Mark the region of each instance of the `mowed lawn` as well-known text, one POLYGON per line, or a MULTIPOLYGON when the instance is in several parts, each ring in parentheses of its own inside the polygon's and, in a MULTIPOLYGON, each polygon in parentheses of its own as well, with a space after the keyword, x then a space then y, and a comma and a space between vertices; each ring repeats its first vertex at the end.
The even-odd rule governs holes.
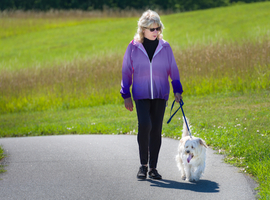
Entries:
MULTIPOLYGON (((76 58, 87 57, 108 53, 115 52, 123 53, 135 34, 138 17, 130 18, 92 18, 80 16, 66 16, 62 18, 53 15, 48 17, 34 16, 9 17, 2 14, 0 18, 0 42, 1 46, 0 51, 0 69, 16 69, 32 67, 51 66, 56 63, 71 61, 76 58)), ((198 44, 221 41, 239 41, 247 39, 255 39, 269 33, 270 25, 269 21, 270 17, 269 14, 270 2, 265 2, 231 7, 219 8, 201 11, 189 12, 164 16, 161 19, 165 26, 164 35, 164 39, 171 43, 174 48, 180 47, 185 48, 193 44, 198 44)))
MULTIPOLYGON (((81 15, 65 15, 61 17, 53 14, 47 15, 40 15, 36 13, 17 15, 1 13, 0 22, 0 137, 34 136, 64 134, 137 134, 136 113, 125 110, 119 93, 121 76, 121 63, 126 47, 135 34, 138 17, 128 18, 98 18, 81 15)), ((165 26, 164 37, 171 45, 174 51, 184 89, 185 112, 192 125, 193 134, 201 137, 206 140, 207 144, 226 156, 226 161, 235 165, 243 172, 251 175, 259 184, 259 198, 264 199, 270 199, 270 144, 270 108, 270 48, 269 44, 270 22, 270 2, 259 3, 160 16, 165 26)), ((163 136, 177 139, 181 136, 182 122, 180 111, 168 126, 166 123, 173 97, 171 94, 164 120, 163 136)))

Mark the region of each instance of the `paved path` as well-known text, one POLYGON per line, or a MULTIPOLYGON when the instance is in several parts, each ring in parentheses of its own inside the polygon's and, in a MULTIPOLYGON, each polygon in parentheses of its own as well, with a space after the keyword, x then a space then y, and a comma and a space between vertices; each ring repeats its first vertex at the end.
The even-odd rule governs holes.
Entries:
POLYGON ((0 139, 0 143, 7 152, 8 157, 4 159, 5 168, 7 172, 0 175, 0 200, 12 199, 17 200, 26 199, 45 200, 69 199, 73 200, 78 199, 104 199, 108 200, 151 199, 155 200, 186 199, 215 200, 246 200, 255 199, 253 191, 254 183, 235 168, 222 162, 222 156, 215 154, 213 150, 207 148, 207 161, 205 174, 200 181, 196 183, 192 183, 181 180, 174 158, 177 150, 178 141, 172 139, 164 138, 160 154, 158 168, 164 179, 160 181, 147 179, 143 181, 137 180, 136 176, 139 166, 138 149, 136 136, 118 135, 71 135, 65 136, 28 137, 22 138, 6 138, 0 139))

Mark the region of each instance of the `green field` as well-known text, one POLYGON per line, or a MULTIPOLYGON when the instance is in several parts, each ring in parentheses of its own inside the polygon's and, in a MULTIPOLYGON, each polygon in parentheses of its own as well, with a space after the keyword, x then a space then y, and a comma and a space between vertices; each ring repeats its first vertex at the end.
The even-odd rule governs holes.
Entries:
MULTIPOLYGON (((14 18, 3 15, 0 19, 0 53, 1 57, 0 64, 0 69, 16 69, 32 67, 37 67, 46 65, 51 66, 58 63, 72 61, 76 58, 89 57, 106 53, 111 53, 115 52, 123 54, 127 45, 135 34, 138 17, 134 18, 88 18, 80 16, 60 18, 52 16, 43 18, 39 16, 14 18)), ((185 48, 193 44, 198 44, 222 41, 241 41, 247 39, 256 39, 269 33, 270 26, 269 21, 269 10, 270 4, 267 2, 238 6, 221 8, 162 16, 162 21, 165 25, 164 38, 176 48, 178 47, 185 48)))
MULTIPOLYGON (((33 136, 63 134, 136 134, 137 130, 136 113, 125 110, 120 94, 121 68, 123 55, 128 44, 135 34, 138 17, 134 18, 103 18, 80 16, 75 14, 62 17, 53 14, 44 16, 35 14, 17 16, 0 13, 0 137, 33 136)), ((160 16, 165 26, 164 37, 172 46, 179 69, 184 91, 185 112, 192 125, 193 133, 205 139, 208 144, 226 156, 226 161, 239 167, 239 170, 251 175, 259 184, 259 198, 264 199, 270 199, 270 127, 269 123, 270 113, 270 2, 260 3, 160 16)), ((168 126, 165 121, 169 118, 169 108, 167 108, 164 121, 163 136, 178 139, 181 134, 182 121, 180 112, 168 126)), ((169 105, 171 105, 173 97, 171 94, 169 105)))

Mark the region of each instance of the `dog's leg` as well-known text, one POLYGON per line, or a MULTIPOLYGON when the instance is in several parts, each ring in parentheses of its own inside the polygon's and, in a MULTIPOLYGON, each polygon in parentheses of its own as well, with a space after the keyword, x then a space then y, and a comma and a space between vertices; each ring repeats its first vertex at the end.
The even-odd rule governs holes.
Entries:
POLYGON ((205 168, 205 164, 203 163, 200 164, 202 165, 197 166, 197 168, 194 174, 193 180, 194 179, 196 181, 197 181, 201 178, 202 174, 203 173, 205 168))
POLYGON ((192 182, 195 181, 194 174, 194 166, 192 165, 187 166, 189 167, 189 176, 188 181, 192 182))
POLYGON ((179 154, 176 156, 176 160, 178 168, 181 172, 181 176, 182 180, 185 180, 186 178, 185 172, 183 164, 183 162, 180 155, 179 154))
POLYGON ((191 179, 191 166, 189 165, 185 165, 185 168, 184 168, 186 176, 186 178, 189 182, 191 179))

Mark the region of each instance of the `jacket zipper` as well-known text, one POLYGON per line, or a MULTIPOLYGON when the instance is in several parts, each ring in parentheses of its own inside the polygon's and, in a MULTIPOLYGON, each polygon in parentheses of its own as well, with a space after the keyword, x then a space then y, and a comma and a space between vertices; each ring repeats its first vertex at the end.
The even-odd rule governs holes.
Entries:
MULTIPOLYGON (((153 83, 152 70, 152 62, 150 62, 150 78, 151 92, 151 99, 153 99, 153 83)), ((153 60, 153 59, 152 58, 152 60, 153 60)))
POLYGON ((159 51, 160 53, 161 48, 162 49, 162 45, 160 49, 159 47, 158 51, 156 51, 152 58, 152 61, 150 63, 150 72, 151 86, 151 99, 154 99, 153 92, 153 83, 152 68, 152 63, 155 56, 159 51))
POLYGON ((157 52, 155 52, 155 55, 154 53, 151 63, 148 55, 140 46, 139 48, 145 53, 148 58, 150 65, 150 85, 151 95, 151 99, 154 99, 153 92, 153 80, 152 67, 152 63, 155 56, 162 48, 162 45, 160 49, 159 48, 157 52))

